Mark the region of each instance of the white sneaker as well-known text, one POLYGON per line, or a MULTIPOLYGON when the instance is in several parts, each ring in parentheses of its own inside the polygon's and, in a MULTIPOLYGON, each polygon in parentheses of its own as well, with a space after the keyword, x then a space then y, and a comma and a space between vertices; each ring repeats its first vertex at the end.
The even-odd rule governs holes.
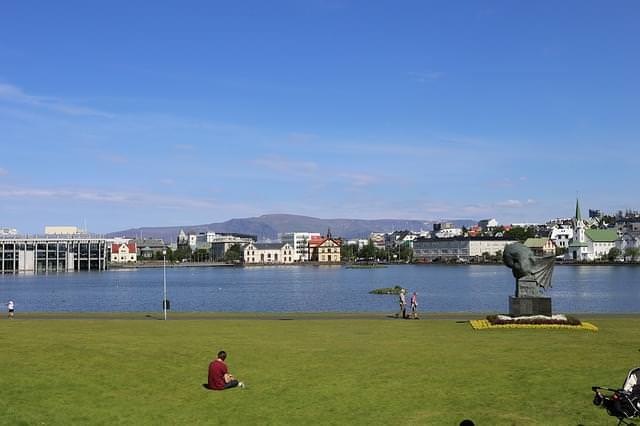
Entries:
POLYGON ((245 385, 244 382, 239 382, 238 387, 242 389, 245 389, 245 385))

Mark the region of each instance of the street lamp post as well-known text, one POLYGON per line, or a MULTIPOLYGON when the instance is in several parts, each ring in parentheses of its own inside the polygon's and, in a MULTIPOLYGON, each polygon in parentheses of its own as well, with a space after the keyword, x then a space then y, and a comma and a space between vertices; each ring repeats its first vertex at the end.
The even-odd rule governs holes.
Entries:
POLYGON ((162 253, 163 255, 163 312, 164 320, 168 319, 167 318, 167 297, 166 276, 166 249, 163 249, 162 253))

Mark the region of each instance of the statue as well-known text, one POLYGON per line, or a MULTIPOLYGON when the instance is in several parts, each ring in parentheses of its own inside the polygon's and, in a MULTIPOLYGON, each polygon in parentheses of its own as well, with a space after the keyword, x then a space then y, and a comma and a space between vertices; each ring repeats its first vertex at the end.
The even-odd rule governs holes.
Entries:
POLYGON ((515 297, 510 297, 510 314, 518 316, 523 314, 530 315, 551 315, 551 301, 549 297, 544 297, 542 291, 551 288, 551 281, 555 258, 554 256, 539 257, 534 255, 531 249, 520 243, 514 243, 506 246, 503 253, 503 263, 511 269, 516 282, 515 297))

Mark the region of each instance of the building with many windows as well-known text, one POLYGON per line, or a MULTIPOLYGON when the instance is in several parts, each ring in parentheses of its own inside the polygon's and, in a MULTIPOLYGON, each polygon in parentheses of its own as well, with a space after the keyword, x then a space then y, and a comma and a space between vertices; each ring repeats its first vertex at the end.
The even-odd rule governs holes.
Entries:
POLYGON ((294 262, 294 256, 295 254, 292 247, 287 243, 257 243, 251 242, 244 247, 244 264, 290 264, 294 262))
POLYGON ((79 235, 54 235, 26 237, 18 236, 0 236, 0 273, 42 273, 84 270, 103 270, 107 269, 108 254, 111 248, 111 241, 101 237, 89 235, 77 234, 79 235))
POLYGON ((309 241, 309 246, 310 260, 322 263, 337 263, 341 262, 341 246, 342 240, 332 239, 330 231, 325 238, 314 238, 309 241))
POLYGON ((413 257, 417 260, 427 261, 440 260, 467 260, 479 259, 486 254, 494 256, 503 252, 506 245, 516 242, 515 240, 493 237, 454 237, 450 238, 419 238, 415 240, 413 245, 414 253, 413 257))
POLYGON ((293 248, 295 255, 295 262, 304 262, 310 260, 309 252, 309 248, 308 244, 311 239, 318 238, 321 236, 320 233, 302 232, 289 232, 291 233, 286 233, 281 236, 281 240, 283 243, 287 243, 293 248))

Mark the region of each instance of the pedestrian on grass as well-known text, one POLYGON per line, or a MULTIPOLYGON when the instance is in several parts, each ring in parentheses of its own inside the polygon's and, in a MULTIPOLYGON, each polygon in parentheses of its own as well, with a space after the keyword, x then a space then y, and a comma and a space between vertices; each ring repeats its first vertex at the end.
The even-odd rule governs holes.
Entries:
POLYGON ((406 318, 406 305, 405 290, 404 288, 400 290, 399 297, 399 303, 400 311, 399 315, 403 316, 402 317, 402 318, 406 318))
POLYGON ((7 304, 8 314, 8 319, 13 319, 14 317, 14 311, 15 309, 14 302, 13 300, 9 300, 7 304))
POLYGON ((208 373, 208 383, 207 388, 213 390, 223 390, 236 387, 245 388, 245 384, 243 382, 239 382, 233 375, 229 374, 227 366, 225 362, 227 355, 225 351, 220 351, 217 355, 217 359, 210 363, 208 373))
POLYGON ((417 300, 417 293, 415 292, 414 291, 410 300, 411 311, 412 319, 418 319, 417 308, 418 305, 417 300))

